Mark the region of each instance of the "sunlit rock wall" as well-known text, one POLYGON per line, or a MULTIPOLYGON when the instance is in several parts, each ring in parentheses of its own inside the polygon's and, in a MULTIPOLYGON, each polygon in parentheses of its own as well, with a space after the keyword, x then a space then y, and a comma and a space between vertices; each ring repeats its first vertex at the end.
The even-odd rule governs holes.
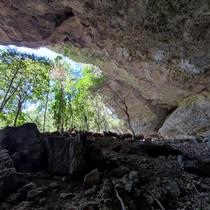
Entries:
MULTIPOLYGON (((205 131, 209 130, 210 120, 206 121, 205 126, 201 123, 203 115, 193 115, 187 108, 180 111, 178 104, 186 98, 209 91, 210 87, 210 26, 210 0, 180 0, 97 0, 50 0, 46 1, 40 0, 16 0, 10 1, 0 0, 0 44, 8 44, 25 45, 31 47, 51 45, 58 50, 62 51, 76 60, 96 64, 102 69, 109 80, 108 84, 103 86, 104 95, 109 98, 108 103, 113 106, 122 118, 124 117, 119 108, 110 100, 112 96, 109 86, 115 91, 120 91, 120 95, 126 98, 133 125, 137 132, 157 132, 160 128, 160 133, 167 139, 175 133, 181 135, 185 133, 195 135, 192 131, 196 127, 205 131), (194 126, 187 123, 180 131, 178 121, 183 123, 182 119, 194 120, 195 116, 197 120, 194 126), (168 124, 176 127, 175 132, 168 124)), ((197 108, 201 113, 207 107, 201 102, 197 108)))

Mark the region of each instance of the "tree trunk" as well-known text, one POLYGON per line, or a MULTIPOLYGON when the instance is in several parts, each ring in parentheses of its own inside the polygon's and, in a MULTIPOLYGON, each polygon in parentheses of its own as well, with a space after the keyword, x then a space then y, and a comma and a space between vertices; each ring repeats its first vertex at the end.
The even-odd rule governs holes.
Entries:
POLYGON ((87 131, 89 131, 89 126, 88 119, 85 113, 84 117, 84 121, 85 125, 87 131))
POLYGON ((16 91, 16 90, 9 96, 8 96, 13 84, 14 80, 15 79, 17 74, 18 74, 19 69, 16 69, 16 70, 11 80, 10 81, 9 86, 4 97, 2 102, 0 106, 0 114, 2 112, 5 106, 11 97, 16 91))
POLYGON ((48 107, 49 97, 49 89, 48 89, 46 101, 45 106, 44 114, 43 127, 43 132, 45 132, 46 122, 47 111, 48 107))
POLYGON ((14 126, 18 125, 17 124, 17 121, 19 116, 21 112, 22 106, 25 101, 27 98, 27 94, 26 94, 29 89, 29 85, 27 89, 25 92, 24 96, 21 96, 20 94, 18 102, 18 106, 16 114, 14 121, 14 126))
POLYGON ((116 92, 110 87, 111 91, 112 91, 114 100, 119 107, 124 113, 126 117, 126 121, 131 132, 134 138, 135 138, 136 135, 131 123, 131 120, 128 107, 125 99, 122 99, 118 93, 116 92))
POLYGON ((20 99, 19 98, 18 105, 18 106, 16 114, 14 121, 14 126, 18 125, 17 124, 17 122, 20 112, 21 112, 21 108, 22 104, 20 99))
POLYGON ((61 94, 60 97, 59 107, 58 114, 57 131, 63 132, 63 121, 62 117, 63 105, 63 86, 61 83, 60 93, 61 94))

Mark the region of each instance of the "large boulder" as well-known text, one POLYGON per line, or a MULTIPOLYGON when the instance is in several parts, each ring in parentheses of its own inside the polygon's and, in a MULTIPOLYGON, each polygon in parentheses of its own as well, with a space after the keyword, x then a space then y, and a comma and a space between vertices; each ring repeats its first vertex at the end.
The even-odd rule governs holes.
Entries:
POLYGON ((210 125, 210 94, 201 94, 203 95, 199 95, 187 98, 181 102, 176 110, 168 117, 159 131, 160 135, 164 137, 165 139, 174 138, 192 138, 200 136, 204 136, 209 135, 210 125))
POLYGON ((31 123, 28 123, 18 127, 7 127, 1 130, 0 131, 0 146, 3 148, 8 150, 13 159, 15 167, 18 171, 38 171, 42 169, 46 166, 45 161, 44 152, 45 154, 43 141, 41 139, 40 134, 35 124, 31 123))
POLYGON ((59 175, 71 175, 79 173, 77 172, 85 171, 87 168, 86 153, 86 149, 84 140, 79 137, 81 136, 75 137, 71 137, 66 139, 62 137, 54 136, 49 136, 44 139, 45 144, 47 152, 48 168, 48 172, 52 174, 59 175))
POLYGON ((0 148, 0 198, 7 196, 9 193, 13 192, 16 188, 18 183, 17 180, 17 175, 16 170, 14 167, 13 161, 12 160, 8 153, 9 152, 5 149, 0 148))

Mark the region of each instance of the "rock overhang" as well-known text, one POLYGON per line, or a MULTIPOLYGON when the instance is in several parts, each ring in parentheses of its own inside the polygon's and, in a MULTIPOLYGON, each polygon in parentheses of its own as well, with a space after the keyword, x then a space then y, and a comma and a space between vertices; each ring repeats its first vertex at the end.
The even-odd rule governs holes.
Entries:
MULTIPOLYGON (((0 3, 1 12, 0 29, 0 44, 7 44, 23 45, 31 47, 47 46, 51 45, 56 49, 65 53, 78 61, 88 62, 98 66, 103 70, 109 80, 108 85, 121 92, 127 99, 129 110, 133 119, 133 123, 138 132, 150 132, 157 131, 162 125, 169 113, 183 100, 188 97, 209 91, 210 87, 209 81, 210 77, 209 67, 210 63, 209 36, 210 30, 208 26, 210 19, 209 13, 210 3, 206 0, 200 2, 194 1, 168 1, 164 0, 134 1, 98 1, 67 0, 57 1, 13 1, 9 3, 3 0, 0 3)), ((101 91, 111 99, 110 90, 105 84, 101 91)), ((200 107, 201 112, 206 107, 200 107)))

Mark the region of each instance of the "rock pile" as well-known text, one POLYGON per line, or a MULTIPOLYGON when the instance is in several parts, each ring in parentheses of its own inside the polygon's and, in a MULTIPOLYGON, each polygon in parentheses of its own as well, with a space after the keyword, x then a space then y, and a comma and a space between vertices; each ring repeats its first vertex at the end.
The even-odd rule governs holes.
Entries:
POLYGON ((7 195, 17 189, 17 172, 15 168, 12 160, 8 153, 9 152, 5 149, 0 148, 0 198, 3 198, 7 196, 7 195))
MULTIPOLYGON (((188 148, 197 148, 199 144, 200 149, 188 151, 183 146, 183 142, 176 141, 166 142, 146 142, 127 138, 123 140, 120 136, 107 134, 95 134, 87 133, 61 134, 57 133, 51 134, 38 134, 37 140, 33 137, 34 141, 41 142, 43 155, 38 161, 42 161, 45 156, 46 160, 45 168, 32 170, 28 167, 24 168, 13 164, 12 158, 14 153, 18 151, 23 154, 18 148, 14 151, 1 148, 0 151, 0 199, 1 197, 0 209, 5 210, 13 209, 24 210, 43 210, 47 209, 60 210, 176 210, 193 210, 195 209, 210 210, 210 176, 209 172, 210 160, 206 157, 201 159, 202 149, 208 149, 201 142, 189 141, 184 144, 188 144, 188 148)), ((35 125, 26 125, 15 128, 9 128, 8 136, 4 128, 0 133, 0 139, 9 139, 12 142, 17 142, 21 144, 21 148, 29 148, 33 139, 26 141, 22 141, 25 137, 30 138, 29 133, 33 134, 36 129, 35 125), (12 138, 8 138, 14 131, 18 133, 21 128, 21 135, 13 135, 12 138), (24 128, 27 128, 26 134, 24 134, 24 128), (29 126, 32 131, 28 130, 29 126)), ((30 148, 31 157, 38 153, 39 147, 30 148)), ((4 146, 6 140, 0 145, 4 146)), ((35 161, 32 158, 27 160, 35 161)), ((24 154, 28 154, 25 150, 24 154)))

